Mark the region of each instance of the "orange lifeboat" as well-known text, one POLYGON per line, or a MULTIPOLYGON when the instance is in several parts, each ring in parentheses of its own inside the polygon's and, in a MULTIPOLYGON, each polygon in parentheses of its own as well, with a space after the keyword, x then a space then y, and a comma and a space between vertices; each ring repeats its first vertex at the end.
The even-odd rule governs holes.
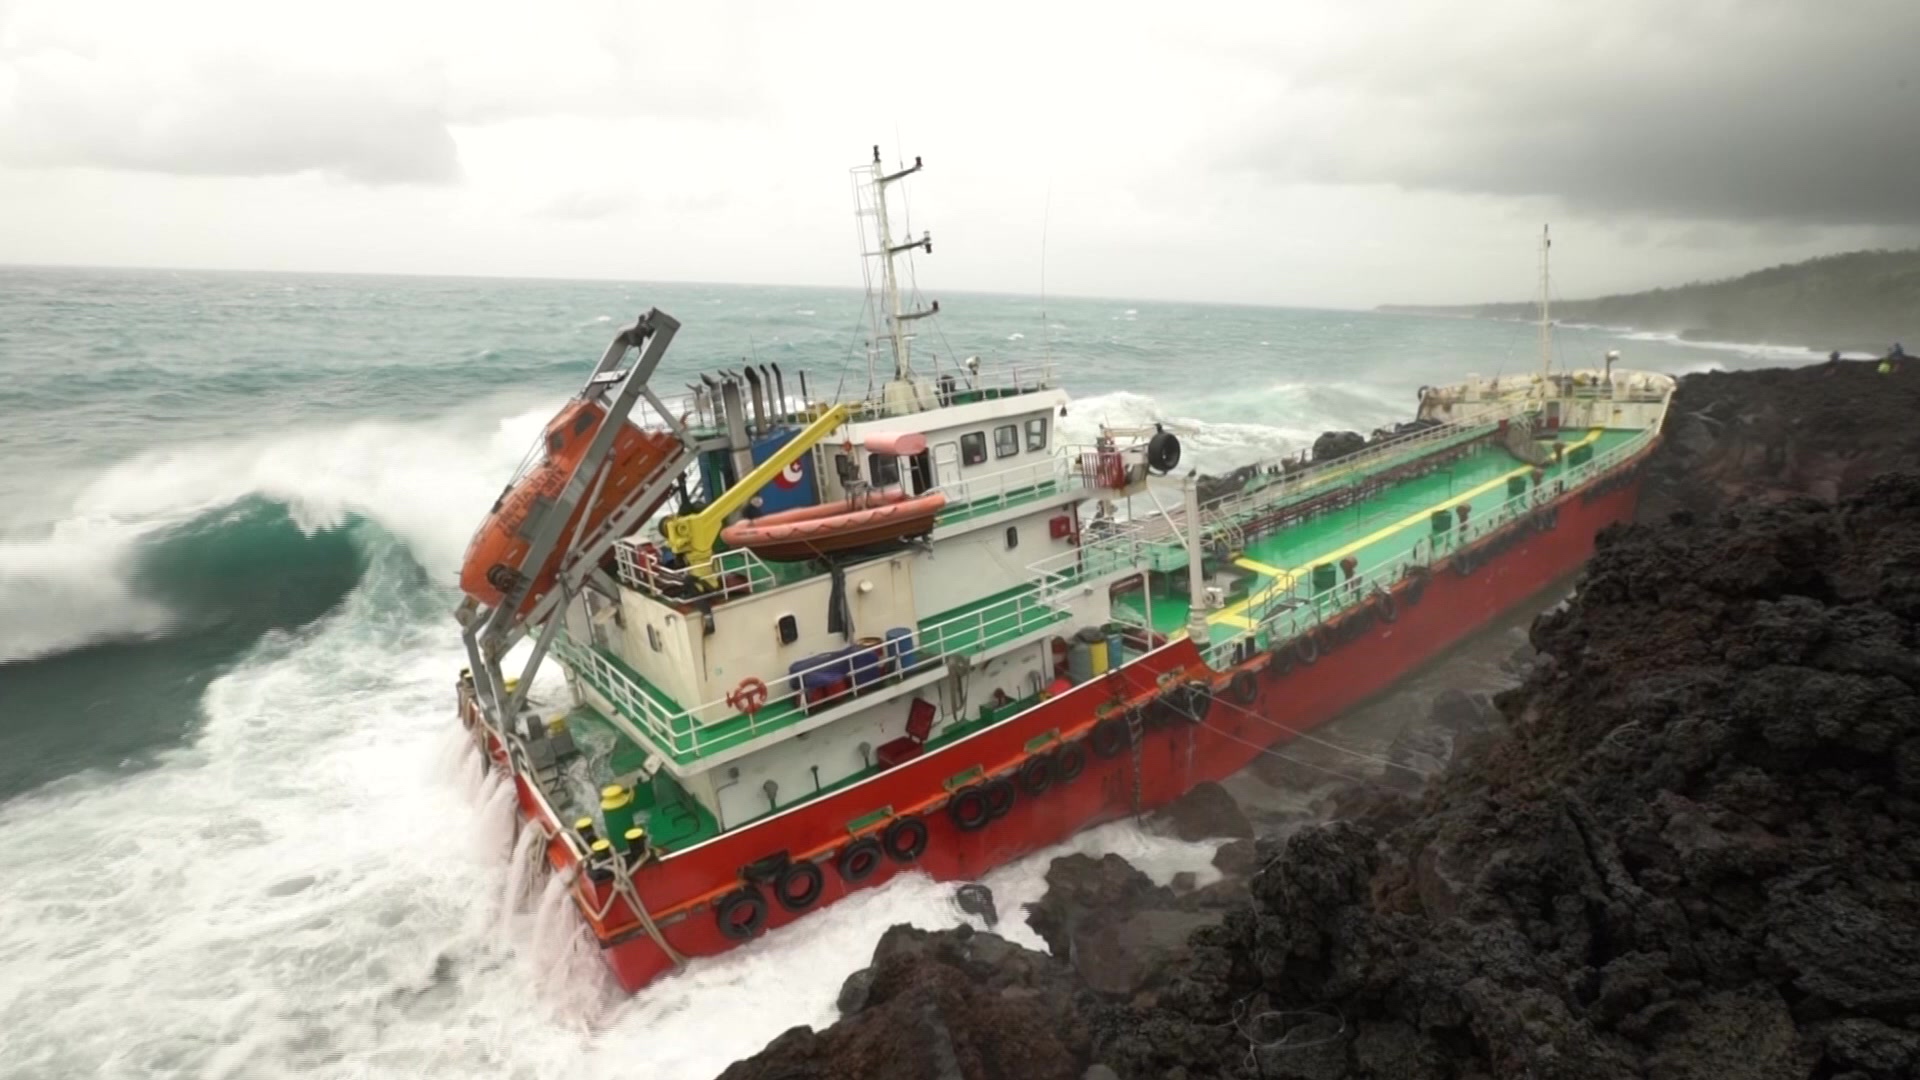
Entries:
POLYGON ((607 461, 608 473, 590 513, 585 505, 577 506, 558 544, 539 568, 521 568, 541 515, 550 511, 607 414, 598 402, 577 399, 568 403, 545 428, 541 459, 515 479, 493 506, 468 546, 460 576, 460 586, 466 594, 489 606, 498 605, 523 574, 532 574, 533 582, 519 610, 523 613, 551 588, 570 540, 581 531, 592 531, 662 464, 679 452, 679 441, 668 432, 643 430, 625 422, 615 437, 607 461))
POLYGON ((721 538, 732 547, 749 549, 762 558, 778 561, 796 561, 834 552, 857 550, 930 533, 937 515, 947 502, 946 495, 936 491, 910 497, 898 488, 870 494, 855 501, 799 508, 738 522, 722 531, 721 538))

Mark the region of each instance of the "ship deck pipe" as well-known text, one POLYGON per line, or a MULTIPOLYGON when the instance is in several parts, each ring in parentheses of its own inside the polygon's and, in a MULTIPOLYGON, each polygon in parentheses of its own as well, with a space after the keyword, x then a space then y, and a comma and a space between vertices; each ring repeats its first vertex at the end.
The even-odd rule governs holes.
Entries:
POLYGON ((775 391, 777 395, 777 415, 783 423, 791 412, 784 385, 784 378, 777 362, 769 365, 774 382, 775 391))
POLYGON ((758 437, 766 433, 765 409, 760 375, 752 365, 746 365, 744 371, 745 379, 750 390, 752 417, 751 425, 753 437, 758 437))

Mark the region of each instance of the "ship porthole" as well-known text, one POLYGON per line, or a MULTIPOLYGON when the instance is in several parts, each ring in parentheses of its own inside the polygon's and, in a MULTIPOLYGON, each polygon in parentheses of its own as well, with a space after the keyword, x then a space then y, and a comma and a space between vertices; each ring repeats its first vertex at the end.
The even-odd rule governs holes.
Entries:
POLYGON ((734 940, 746 940, 756 935, 764 925, 767 917, 767 907, 765 899, 757 889, 749 887, 733 892, 721 900, 716 911, 717 922, 723 935, 734 940))
POLYGON ((813 905, 818 899, 824 888, 824 876, 818 866, 809 860, 788 865, 779 876, 775 884, 775 894, 782 907, 791 912, 800 912, 813 905))
POLYGON ((882 845, 887 855, 900 863, 912 863, 927 847, 929 836, 927 825, 918 817, 908 816, 897 819, 888 826, 883 836, 882 845))
POLYGON ((985 826, 993 816, 985 794, 981 786, 975 785, 963 789, 955 795, 948 805, 948 813, 955 826, 962 831, 975 831, 985 826))
POLYGON ((882 860, 881 844, 870 835, 855 841, 842 851, 836 865, 837 872, 843 881, 849 884, 857 884, 872 876, 882 860))

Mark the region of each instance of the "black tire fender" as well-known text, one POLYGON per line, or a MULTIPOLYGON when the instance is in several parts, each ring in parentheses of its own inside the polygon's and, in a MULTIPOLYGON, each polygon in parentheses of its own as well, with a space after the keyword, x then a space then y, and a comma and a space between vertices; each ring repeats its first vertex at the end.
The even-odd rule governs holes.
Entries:
POLYGON ((755 937, 764 926, 768 915, 766 900, 756 887, 747 886, 725 896, 716 905, 716 918, 721 933, 732 940, 743 941, 755 937))
POLYGON ((1020 789, 1029 797, 1042 795, 1054 783, 1053 762, 1047 754, 1035 754, 1022 763, 1016 775, 1020 789))
POLYGON ((1005 776, 998 776, 986 781, 981 787, 982 792, 987 801, 990 819, 997 819, 1009 813, 1017 799, 1017 792, 1011 779, 1005 776))
POLYGON ((903 864, 912 863, 923 853, 929 842, 929 829, 925 822, 917 816, 909 815, 895 819, 882 834, 881 845, 886 854, 895 861, 903 864))
POLYGON ((1054 762, 1053 766, 1054 782, 1061 787, 1069 784, 1084 771, 1087 763, 1087 753, 1084 743, 1079 741, 1065 743, 1053 752, 1054 762))
POLYGON ((869 835, 856 840, 843 849, 836 862, 836 870, 842 881, 848 884, 858 884, 870 877, 877 871, 883 856, 880 843, 875 837, 869 835))
POLYGON ((812 906, 819 898, 824 889, 825 878, 818 865, 810 861, 804 860, 787 865, 775 880, 774 887, 775 898, 784 909, 790 912, 801 912, 812 906), (794 887, 797 882, 801 885, 797 893, 794 887))
POLYGON ((1296 637, 1294 644, 1294 650, 1295 658, 1300 666, 1310 666, 1317 662, 1320 654, 1320 643, 1315 630, 1311 630, 1296 637))
POLYGON ((1123 751, 1131 740, 1127 721, 1120 717, 1109 717, 1095 724, 1088 741, 1094 753, 1104 759, 1113 758, 1123 751))
POLYGON ((1244 706, 1251 706, 1258 697, 1258 683, 1252 672, 1246 670, 1236 671, 1229 682, 1228 689, 1234 701, 1244 706))
POLYGON ((1392 623, 1398 620, 1398 606, 1391 592, 1382 592, 1375 602, 1376 613, 1379 621, 1385 623, 1392 623))
POLYGON ((992 820, 993 815, 982 784, 974 784, 962 789, 954 795, 947 807, 950 819, 959 830, 969 832, 982 828, 992 820))

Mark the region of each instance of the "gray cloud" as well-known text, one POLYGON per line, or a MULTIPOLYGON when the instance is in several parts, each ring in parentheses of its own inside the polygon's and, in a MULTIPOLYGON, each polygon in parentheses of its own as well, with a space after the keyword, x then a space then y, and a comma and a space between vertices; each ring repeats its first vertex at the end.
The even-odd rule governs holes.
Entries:
POLYGON ((1920 4, 1909 0, 1862 0, 1852 3, 1738 3, 1638 4, 1624 0, 1585 17, 1567 7, 1511 28, 1487 19, 1403 26, 1401 41, 1418 41, 1418 51, 1383 40, 1367 50, 1320 58, 1282 76, 1284 96, 1323 112, 1313 121, 1285 120, 1243 142, 1229 163, 1279 179, 1341 183, 1384 182, 1409 188, 1504 196, 1553 196, 1577 212, 1822 226, 1920 224, 1920 4))
POLYGON ((97 71, 96 65, 21 65, 9 115, 0 114, 0 158, 22 165, 79 166, 199 176, 272 176, 317 171, 363 184, 452 183, 461 177, 457 151, 446 121, 430 92, 374 85, 350 78, 307 76, 232 63, 196 72, 190 82, 155 93, 134 82, 86 78, 97 71))

